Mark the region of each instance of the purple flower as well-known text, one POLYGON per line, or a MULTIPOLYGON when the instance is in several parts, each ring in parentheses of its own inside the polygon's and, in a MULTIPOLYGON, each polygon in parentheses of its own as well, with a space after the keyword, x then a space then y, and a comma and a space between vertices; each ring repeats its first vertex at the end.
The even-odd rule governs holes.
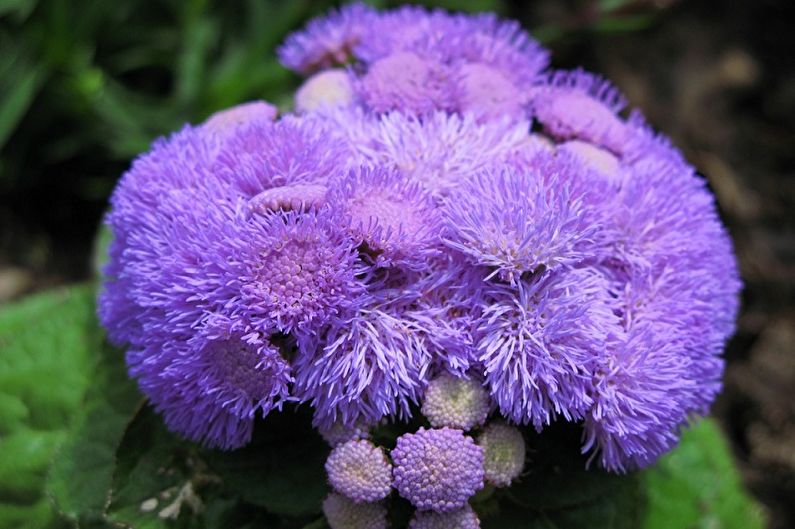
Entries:
MULTIPOLYGON (((249 440, 253 419, 294 400, 314 407, 314 424, 334 443, 359 436, 381 420, 409 419, 424 395, 423 410, 433 425, 479 426, 493 404, 508 421, 542 428, 556 418, 584 423, 584 449, 613 472, 645 466, 676 444, 679 430, 693 414, 705 413, 720 388, 722 347, 733 331, 741 285, 729 238, 718 217, 712 195, 678 150, 649 127, 638 112, 624 113, 624 99, 608 82, 586 72, 546 72, 547 55, 518 25, 489 15, 467 16, 409 7, 383 13, 352 4, 290 37, 280 51, 283 61, 303 74, 320 70, 295 96, 301 114, 276 118, 275 108, 259 101, 216 113, 200 127, 186 127, 138 158, 114 191, 107 220, 114 234, 98 314, 114 343, 126 346, 129 370, 171 429, 210 446, 237 447, 249 440), (456 387, 464 388, 465 402, 451 401, 456 387), (352 61, 346 70, 327 68, 352 61)), ((483 452, 459 431, 442 429, 402 436, 395 451, 397 488, 421 509, 457 510, 482 483, 483 452), (455 459, 439 447, 458 446, 455 459)), ((385 525, 383 505, 357 509, 333 495, 326 509, 332 528, 385 525)), ((512 481, 517 466, 497 469, 488 479, 500 484, 512 481)), ((444 524, 444 519, 418 515, 415 523, 444 524)))
POLYGON ((334 217, 324 211, 319 213, 280 212, 254 216, 251 222, 259 228, 239 253, 229 252, 242 263, 237 274, 240 284, 240 309, 245 311, 253 325, 262 330, 273 328, 285 333, 308 326, 313 330, 318 329, 333 316, 346 310, 362 292, 362 287, 356 279, 357 265, 354 243, 337 225, 334 217))
POLYGON ((127 355, 130 374, 138 379, 141 389, 150 399, 156 410, 162 414, 168 427, 189 439, 213 447, 228 449, 241 447, 250 441, 254 419, 258 412, 265 415, 288 398, 288 384, 291 380, 289 366, 272 344, 245 339, 236 333, 224 339, 210 340, 190 340, 204 344, 166 342, 157 350, 153 346, 130 350, 127 355))
POLYGON ((441 213, 428 193, 394 169, 366 168, 351 170, 346 176, 330 183, 331 192, 328 200, 350 217, 351 236, 366 247, 366 252, 372 254, 375 263, 380 266, 398 265, 410 268, 425 268, 429 259, 439 253, 442 224, 441 213))
POLYGON ((375 112, 385 112, 396 110, 411 115, 429 114, 436 110, 450 108, 452 89, 451 72, 445 66, 410 52, 398 52, 382 58, 372 63, 357 85, 357 93, 368 108, 375 112))
POLYGON ((307 74, 323 68, 344 64, 350 60, 352 51, 359 43, 362 35, 368 27, 372 25, 378 14, 371 8, 361 3, 355 3, 343 7, 327 16, 315 19, 308 24, 305 30, 291 34, 279 49, 278 54, 283 65, 299 73, 307 74))
POLYGON ((463 507, 471 496, 483 487, 483 450, 460 430, 447 428, 427 430, 421 427, 416 433, 407 433, 398 438, 396 446, 391 453, 394 464, 394 485, 402 497, 407 498, 418 510, 431 510, 441 512, 449 512, 463 507))
POLYGON ((449 246, 472 257, 475 263, 491 267, 500 278, 514 284, 522 274, 575 265, 600 253, 599 241, 602 237, 604 200, 610 200, 609 189, 590 178, 586 167, 572 159, 540 153, 521 168, 510 166, 480 172, 465 180, 445 202, 449 230, 452 234, 446 241, 449 246))
POLYGON ((448 512, 422 511, 417 511, 413 517, 409 524, 409 529, 480 529, 480 522, 477 515, 468 504, 461 508, 448 512))
POLYGON ((392 112, 378 120, 365 123, 363 133, 354 128, 358 140, 362 134, 368 136, 366 141, 357 142, 351 148, 358 151, 360 160, 364 163, 384 166, 393 165, 412 179, 418 182, 436 196, 446 195, 473 173, 507 160, 521 150, 528 136, 529 122, 515 122, 503 121, 481 124, 471 116, 459 116, 438 112, 421 119, 392 112))
POLYGON ((315 409, 315 424, 323 430, 338 422, 350 426, 361 421, 374 424, 384 417, 410 417, 410 404, 416 403, 426 382, 425 374, 431 361, 430 355, 419 335, 420 328, 416 322, 403 318, 401 309, 409 300, 403 298, 402 287, 380 289, 357 309, 336 317, 322 333, 300 333, 299 338, 299 353, 293 362, 296 378, 293 393, 299 400, 310 403, 315 409))
POLYGON ((624 98, 611 84, 597 76, 578 70, 570 72, 555 72, 549 75, 545 84, 534 89, 534 94, 531 101, 531 112, 534 118, 544 125, 545 131, 557 139, 580 139, 619 153, 627 140, 624 122, 616 115, 626 104, 624 98))
POLYGON ((326 462, 325 467, 331 485, 336 491, 357 503, 377 501, 385 498, 391 492, 392 478, 392 466, 381 448, 366 440, 352 440, 339 445, 333 449, 326 462))
POLYGON ((537 274, 529 280, 522 280, 514 287, 495 285, 483 300, 483 314, 478 327, 478 350, 490 392, 505 417, 517 423, 531 423, 539 430, 560 414, 568 421, 581 419, 592 403, 589 388, 591 366, 600 355, 610 334, 618 330, 618 319, 613 313, 606 281, 591 270, 572 270, 537 274))
POLYGON ((296 184, 321 183, 344 170, 344 161, 349 154, 345 145, 298 119, 288 116, 273 124, 258 122, 240 127, 223 143, 213 164, 212 171, 233 189, 247 198, 251 198, 268 189, 296 184))

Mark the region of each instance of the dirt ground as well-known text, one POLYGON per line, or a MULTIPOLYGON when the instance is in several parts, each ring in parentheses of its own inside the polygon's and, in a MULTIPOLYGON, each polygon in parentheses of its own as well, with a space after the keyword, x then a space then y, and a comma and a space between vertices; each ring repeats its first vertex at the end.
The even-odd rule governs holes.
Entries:
MULTIPOLYGON (((664 11, 650 28, 639 31, 568 37, 552 44, 556 67, 582 66, 610 77, 662 132, 668 133, 707 178, 718 199, 722 213, 735 242, 746 288, 737 333, 727 348, 726 386, 714 410, 728 433, 748 487, 766 508, 772 529, 791 529, 795 524, 795 338, 795 100, 795 2, 765 0, 731 1, 681 1, 664 11)), ((0 257, 0 302, 53 285, 79 280, 88 276, 91 239, 102 210, 102 201, 70 213, 71 224, 35 225, 36 208, 69 208, 68 197, 53 203, 33 198, 28 205, 33 214, 5 220, 0 248, 18 258, 0 257)), ((544 21, 565 19, 567 9, 557 0, 541 0, 532 10, 517 0, 512 10, 531 28, 544 21)))

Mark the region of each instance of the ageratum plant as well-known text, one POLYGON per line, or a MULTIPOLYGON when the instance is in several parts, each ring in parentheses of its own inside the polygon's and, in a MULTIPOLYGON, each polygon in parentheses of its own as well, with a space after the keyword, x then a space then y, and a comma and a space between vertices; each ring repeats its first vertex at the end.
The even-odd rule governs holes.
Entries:
POLYGON ((547 52, 515 23, 489 15, 468 16, 409 7, 381 13, 357 3, 314 21, 286 41, 279 51, 283 64, 308 78, 295 95, 295 112, 281 115, 266 102, 253 102, 218 113, 201 125, 184 127, 138 158, 116 187, 107 221, 114 235, 99 312, 113 342, 126 347, 129 372, 173 432, 208 446, 229 450, 248 444, 255 420, 296 402, 312 408, 316 428, 334 448, 326 465, 333 494, 323 504, 331 528, 387 527, 386 498, 400 495, 417 509, 410 528, 479 527, 469 501, 479 490, 512 486, 526 466, 525 425, 540 432, 557 420, 582 425, 582 451, 608 471, 621 473, 650 465, 677 444, 681 430, 691 417, 706 413, 721 386, 723 344, 733 332, 741 286, 732 247, 705 182, 667 139, 654 132, 611 84, 591 72, 551 70, 547 52), (397 424, 399 438, 388 442, 367 439, 383 424, 397 424))

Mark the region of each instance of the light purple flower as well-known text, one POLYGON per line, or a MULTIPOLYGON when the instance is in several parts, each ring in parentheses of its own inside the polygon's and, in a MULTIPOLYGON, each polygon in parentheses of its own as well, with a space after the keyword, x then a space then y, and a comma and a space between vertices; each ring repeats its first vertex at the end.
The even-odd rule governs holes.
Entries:
POLYGON ((418 510, 431 510, 439 512, 453 511, 466 505, 468 499, 483 487, 483 450, 460 430, 447 428, 427 430, 421 427, 416 433, 407 433, 398 438, 396 447, 391 452, 394 465, 394 485, 402 497, 407 498, 418 510))
POLYGON ((326 16, 312 20, 303 31, 291 34, 279 49, 278 54, 283 65, 299 73, 308 74, 319 69, 344 64, 350 60, 354 48, 360 43, 362 33, 371 26, 378 15, 372 8, 360 3, 355 3, 343 7, 326 16))
POLYGON ((392 478, 392 466, 381 448, 375 446, 372 442, 365 440, 352 440, 337 446, 333 449, 326 462, 325 467, 331 485, 336 491, 357 503, 378 501, 385 498, 391 492, 392 478))

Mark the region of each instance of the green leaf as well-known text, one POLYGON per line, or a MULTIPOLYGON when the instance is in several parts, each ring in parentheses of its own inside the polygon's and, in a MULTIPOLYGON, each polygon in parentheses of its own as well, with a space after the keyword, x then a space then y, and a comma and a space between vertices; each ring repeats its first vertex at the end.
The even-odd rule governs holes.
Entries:
POLYGON ((680 446, 664 458, 644 475, 649 507, 644 529, 694 528, 713 529, 761 529, 765 525, 760 509, 743 489, 742 485, 726 442, 717 424, 711 420, 704 420, 684 433, 680 446))
POLYGON ((113 473, 110 499, 106 511, 106 520, 142 529, 167 527, 169 521, 166 515, 169 504, 182 515, 183 505, 175 506, 173 502, 184 502, 179 495, 181 485, 187 484, 188 472, 185 462, 187 445, 167 430, 163 424, 162 418, 153 411, 150 406, 143 406, 128 425, 116 452, 116 465, 113 473))
POLYGON ((65 436, 65 431, 72 416, 76 413, 89 382, 88 369, 93 352, 100 340, 94 316, 93 289, 86 285, 37 295, 0 310, 0 455, 0 527, 29 528, 44 528, 57 526, 55 514, 42 492, 47 471, 54 452, 65 436))
POLYGON ((204 457, 212 469, 220 475, 226 485, 239 494, 246 501, 263 507, 275 514, 291 516, 304 516, 321 513, 321 501, 328 492, 324 468, 324 464, 329 449, 311 425, 311 415, 307 409, 286 408, 283 412, 274 412, 256 425, 253 441, 245 447, 231 452, 207 451, 204 457))
POLYGON ((94 368, 85 372, 91 372, 91 387, 82 406, 82 412, 69 432, 68 437, 53 463, 48 482, 48 491, 62 513, 72 519, 99 519, 102 515, 109 496, 115 463, 116 451, 132 415, 142 400, 135 384, 127 376, 123 353, 107 344, 100 344, 94 368))

